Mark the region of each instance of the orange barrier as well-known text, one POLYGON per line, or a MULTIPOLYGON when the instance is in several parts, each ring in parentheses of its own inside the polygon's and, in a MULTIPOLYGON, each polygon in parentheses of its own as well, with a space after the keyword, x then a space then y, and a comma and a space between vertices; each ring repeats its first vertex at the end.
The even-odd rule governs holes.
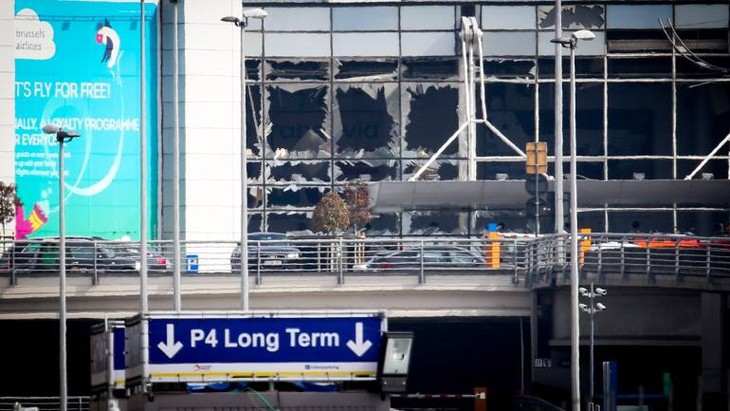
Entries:
POLYGON ((677 247, 682 248, 700 248, 701 245, 698 239, 684 239, 680 240, 666 239, 659 239, 655 238, 649 239, 638 238, 633 240, 633 243, 640 247, 645 248, 673 248, 677 247))
POLYGON ((485 256, 486 266, 489 268, 500 268, 501 264, 501 244, 498 240, 500 236, 499 232, 491 231, 487 233, 487 238, 489 241, 485 248, 485 256))
POLYGON ((584 229, 579 229, 579 233, 584 235, 579 236, 580 241, 579 246, 579 264, 582 266, 585 262, 585 253, 589 251, 592 243, 590 234, 593 231, 589 228, 582 228, 584 229))

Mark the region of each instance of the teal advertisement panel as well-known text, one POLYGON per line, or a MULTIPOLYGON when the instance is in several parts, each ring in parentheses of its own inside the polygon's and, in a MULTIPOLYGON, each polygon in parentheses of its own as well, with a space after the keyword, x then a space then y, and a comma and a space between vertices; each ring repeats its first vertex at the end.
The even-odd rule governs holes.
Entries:
POLYGON ((149 2, 142 7, 139 1, 15 0, 16 72, 15 87, 16 119, 15 178, 22 207, 18 207, 16 218, 16 238, 58 235, 59 209, 59 147, 54 134, 43 134, 42 127, 46 124, 55 124, 66 130, 78 131, 82 136, 64 144, 65 215, 67 235, 99 236, 108 239, 140 239, 140 158, 143 106, 146 118, 146 136, 148 159, 148 232, 155 233, 157 200, 157 66, 157 3, 149 2), (145 48, 145 104, 141 103, 141 49, 145 48), (142 14, 145 24, 144 46, 141 37, 142 14))

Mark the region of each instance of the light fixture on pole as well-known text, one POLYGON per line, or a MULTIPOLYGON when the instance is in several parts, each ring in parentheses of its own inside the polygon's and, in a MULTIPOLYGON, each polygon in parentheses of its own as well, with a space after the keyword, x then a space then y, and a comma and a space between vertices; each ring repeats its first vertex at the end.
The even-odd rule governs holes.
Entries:
POLYGON ((589 304, 579 304, 579 308, 590 315, 590 390, 589 403, 592 404, 594 397, 594 334, 594 314, 605 310, 607 307, 603 304, 599 302, 594 303, 594 297, 606 296, 607 292, 605 289, 598 287, 594 287, 594 283, 590 283, 590 290, 583 287, 579 287, 579 291, 582 296, 589 298, 589 304))
POLYGON ((559 37, 550 41, 559 44, 570 49, 570 164, 571 168, 570 177, 570 223, 571 267, 570 273, 571 285, 571 358, 572 410, 580 410, 580 392, 579 337, 579 314, 578 283, 579 279, 578 270, 579 261, 578 248, 577 195, 576 126, 576 90, 575 53, 579 40, 589 41, 595 38, 595 34, 588 30, 579 30, 572 33, 570 37, 559 37))
POLYGON ((65 130, 54 124, 47 124, 42 127, 42 131, 47 134, 55 134, 55 139, 59 146, 58 173, 59 183, 59 284, 60 288, 59 295, 59 333, 60 351, 59 355, 60 377, 60 411, 67 411, 67 396, 68 391, 67 384, 67 378, 66 315, 66 262, 65 231, 65 210, 64 203, 65 199, 64 160, 64 144, 69 142, 81 135, 77 131, 65 130))
POLYGON ((231 16, 221 18, 221 21, 232 23, 240 29, 240 88, 241 100, 240 104, 241 118, 241 131, 240 135, 241 155, 241 227, 239 259, 241 278, 241 291, 242 307, 243 311, 249 311, 249 281, 248 258, 248 205, 247 201, 248 191, 247 162, 246 105, 246 77, 245 54, 245 29, 250 18, 263 19, 267 16, 267 12, 259 8, 243 10, 241 19, 231 16))

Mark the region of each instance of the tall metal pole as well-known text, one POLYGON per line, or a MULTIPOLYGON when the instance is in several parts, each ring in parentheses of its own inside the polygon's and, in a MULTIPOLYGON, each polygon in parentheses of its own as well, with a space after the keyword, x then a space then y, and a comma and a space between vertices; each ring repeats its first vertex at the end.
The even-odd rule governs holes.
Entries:
POLYGON ((242 17, 240 24, 240 52, 241 56, 240 61, 240 90, 241 130, 240 140, 241 150, 241 240, 240 264, 241 276, 241 291, 242 307, 243 311, 249 311, 249 279, 248 256, 248 206, 247 202, 248 188, 247 166, 246 101, 246 74, 244 40, 247 21, 246 17, 242 17))
POLYGON ((61 411, 67 411, 67 348, 66 344, 67 338, 67 334, 66 282, 65 213, 64 199, 65 195, 64 160, 64 138, 59 138, 59 133, 56 134, 59 147, 59 242, 60 286, 59 309, 60 331, 59 335, 60 343, 59 363, 60 369, 60 393, 61 411))
POLYGON ((171 0, 173 7, 173 128, 173 211, 173 288, 174 300, 173 302, 174 310, 178 312, 182 309, 181 304, 181 266, 180 239, 180 153, 179 130, 179 96, 178 39, 178 5, 177 0, 171 0))
POLYGON ((570 272, 571 286, 571 362, 572 384, 572 411, 580 411, 580 397, 579 328, 579 290, 578 259, 577 182, 576 139, 576 102, 575 71, 575 50, 578 39, 572 38, 569 43, 570 47, 570 165, 571 169, 570 180, 570 222, 571 268, 570 272))
MULTIPOLYGON (((564 196, 563 171, 563 100, 562 84, 563 82, 562 67, 562 45, 556 42, 555 47, 555 99, 554 146, 555 169, 554 174, 555 208, 555 233, 560 234, 564 231, 564 205, 563 200, 564 196)), ((562 4, 561 0, 555 0, 554 12, 555 14, 555 38, 558 39, 562 38, 562 4)), ((562 246, 558 255, 562 262, 563 251, 562 246)))
POLYGON ((147 178, 148 172, 147 168, 146 111, 146 68, 145 27, 146 23, 145 12, 145 0, 140 0, 140 7, 140 264, 140 290, 141 338, 141 355, 143 390, 147 390, 149 354, 148 323, 146 317, 148 310, 148 292, 147 239, 148 235, 147 228, 148 215, 147 210, 148 205, 147 198, 147 178))
POLYGON ((596 311, 594 304, 594 300, 595 294, 593 281, 590 284, 590 368, 590 395, 589 400, 591 404, 594 399, 594 315, 596 311))

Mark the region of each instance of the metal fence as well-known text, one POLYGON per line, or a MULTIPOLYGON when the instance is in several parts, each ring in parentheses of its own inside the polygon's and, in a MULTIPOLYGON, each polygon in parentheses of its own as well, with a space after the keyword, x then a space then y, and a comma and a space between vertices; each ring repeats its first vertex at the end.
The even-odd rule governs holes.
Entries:
MULTIPOLYGON (((517 281, 524 276, 533 281, 551 281, 569 272, 570 252, 570 238, 566 235, 538 236, 503 234, 487 238, 322 238, 249 241, 246 265, 258 284, 263 276, 288 273, 338 275, 360 275, 396 273, 417 275, 422 283, 426 275, 467 274, 493 274, 510 275, 517 281)), ((730 237, 700 237, 679 235, 586 233, 579 237, 579 260, 581 272, 599 275, 618 274, 623 276, 642 274, 650 278, 669 275, 679 280, 688 276, 712 279, 730 277, 730 237)), ((138 275, 141 263, 139 242, 108 241, 95 238, 69 237, 66 241, 66 271, 68 276, 88 276, 95 285, 103 275, 138 275)), ((0 275, 7 275, 13 285, 22 276, 57 275, 59 248, 57 238, 3 241, 0 248, 5 250, 0 259, 0 275)), ((186 275, 204 274, 221 275, 240 273, 242 260, 239 243, 231 241, 182 241, 180 271, 186 275)), ((173 270, 173 243, 169 241, 149 241, 148 246, 148 273, 153 276, 169 276, 173 270)))
MULTIPOLYGON (((0 411, 56 411, 61 409, 60 397, 0 397, 0 411)), ((90 398, 86 396, 69 396, 67 399, 67 411, 89 411, 90 398)))

